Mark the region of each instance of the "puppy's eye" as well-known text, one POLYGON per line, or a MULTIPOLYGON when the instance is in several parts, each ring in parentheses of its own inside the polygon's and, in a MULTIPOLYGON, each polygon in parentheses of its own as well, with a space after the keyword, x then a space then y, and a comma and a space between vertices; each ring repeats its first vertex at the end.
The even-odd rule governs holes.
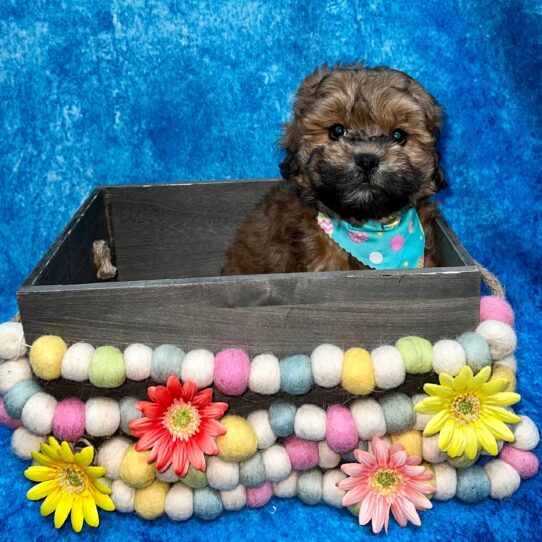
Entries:
POLYGON ((346 134, 346 129, 343 125, 339 124, 335 124, 329 128, 329 137, 333 140, 337 140, 346 134))
POLYGON ((392 139, 397 143, 401 145, 405 145, 407 138, 407 133, 403 130, 399 129, 395 129, 391 134, 392 139))

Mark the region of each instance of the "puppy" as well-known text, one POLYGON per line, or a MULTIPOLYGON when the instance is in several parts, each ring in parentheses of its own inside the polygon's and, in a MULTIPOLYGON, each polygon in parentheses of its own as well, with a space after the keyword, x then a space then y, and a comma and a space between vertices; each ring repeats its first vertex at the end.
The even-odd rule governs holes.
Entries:
POLYGON ((386 67, 366 68, 359 64, 320 67, 304 79, 295 96, 292 120, 286 124, 280 143, 287 155, 280 167, 283 179, 246 217, 226 255, 227 259, 222 271, 224 275, 419 267, 438 266, 434 224, 437 214, 436 205, 427 198, 446 186, 436 150, 437 137, 441 124, 441 109, 430 94, 418 83, 406 74, 386 67))

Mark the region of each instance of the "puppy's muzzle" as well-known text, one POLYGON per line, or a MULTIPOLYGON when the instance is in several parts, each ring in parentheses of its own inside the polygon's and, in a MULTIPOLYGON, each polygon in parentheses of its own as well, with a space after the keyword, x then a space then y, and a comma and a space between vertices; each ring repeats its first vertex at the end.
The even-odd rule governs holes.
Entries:
POLYGON ((363 173, 368 174, 370 173, 378 167, 380 162, 379 157, 374 154, 362 153, 364 154, 357 154, 354 158, 355 163, 357 166, 363 173))

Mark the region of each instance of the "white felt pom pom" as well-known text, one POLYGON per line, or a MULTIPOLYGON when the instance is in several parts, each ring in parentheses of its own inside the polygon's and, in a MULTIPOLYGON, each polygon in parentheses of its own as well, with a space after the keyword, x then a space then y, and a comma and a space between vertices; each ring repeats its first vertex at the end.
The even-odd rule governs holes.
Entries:
POLYGON ((175 472, 174 468, 172 463, 166 470, 162 472, 156 471, 156 478, 160 481, 172 484, 179 482, 180 478, 175 472))
POLYGON ((358 433, 361 440, 370 440, 375 436, 382 436, 386 434, 386 425, 383 411, 379 403, 373 399, 360 399, 352 402, 350 409, 355 422, 358 433))
POLYGON ((250 365, 249 381, 248 383, 249 389, 255 393, 266 395, 276 394, 280 388, 280 366, 278 358, 271 354, 263 354, 255 356, 250 365))
POLYGON ((120 478, 120 467, 125 454, 132 443, 127 439, 122 437, 115 437, 105 441, 98 450, 96 459, 98 464, 106 469, 106 476, 112 480, 116 480, 120 478))
MULTIPOLYGON (((432 415, 425 414, 421 414, 415 411, 415 423, 413 428, 417 430, 423 431, 428 423, 432 417, 432 415)), ((427 398, 429 396, 423 393, 419 394, 412 395, 412 400, 414 407, 418 403, 427 398)))
POLYGON ((270 447, 275 442, 277 437, 272 430, 269 419, 269 411, 261 409, 263 410, 258 410, 251 413, 247 416, 247 420, 257 437, 257 445, 258 449, 265 449, 270 447))
POLYGON ((432 361, 433 371, 438 374, 445 372, 455 377, 466 364, 466 354, 461 344, 456 341, 445 339, 439 341, 433 345, 432 361))
POLYGON ((430 437, 422 437, 422 456, 424 460, 432 464, 436 463, 440 463, 445 462, 448 456, 447 453, 441 451, 438 445, 438 434, 430 437))
POLYGON ((296 471, 291 471, 287 478, 277 483, 273 483, 273 492, 276 497, 283 498, 290 498, 296 496, 298 472, 296 471))
POLYGON ((35 435, 23 427, 19 427, 12 433, 11 444, 12 450, 16 456, 22 459, 32 459, 31 452, 40 450, 40 445, 45 442, 45 437, 41 436, 35 435))
POLYGON ((228 511, 235 511, 240 510, 244 508, 246 504, 246 488, 242 485, 238 485, 237 487, 231 490, 227 491, 222 491, 220 495, 224 509, 228 511))
POLYGON ((10 321, 0 324, 0 358, 6 360, 13 360, 21 357, 25 355, 27 351, 22 324, 19 322, 10 321))
POLYGON ((88 400, 85 405, 85 425, 87 434, 94 437, 103 437, 111 435, 118 430, 120 422, 120 409, 118 403, 113 399, 101 397, 96 397, 88 400))
POLYGON ((46 435, 51 433, 52 429, 52 422, 57 402, 55 398, 48 394, 43 392, 38 392, 29 398, 25 404, 22 411, 21 420, 23 424, 28 430, 37 435, 46 435))
POLYGON ((89 368, 90 362, 94 354, 95 350, 93 346, 87 343, 80 342, 74 344, 69 347, 64 356, 61 365, 61 374, 64 379, 78 382, 82 382, 88 379, 89 368))
POLYGON ((326 412, 321 408, 315 405, 305 404, 298 408, 295 415, 294 430, 297 437, 305 440, 318 441, 325 439, 326 433, 326 412))
POLYGON ((327 388, 338 386, 342 380, 343 360, 344 354, 343 350, 336 346, 329 344, 322 344, 315 348, 311 355, 311 363, 314 382, 318 385, 327 388))
POLYGON ((318 466, 323 469, 331 469, 337 466, 341 460, 341 456, 337 453, 331 450, 325 440, 323 440, 318 443, 319 453, 319 461, 318 466))
POLYGON ((126 376, 129 380, 140 381, 150 378, 151 372, 152 358, 153 350, 149 347, 145 345, 137 343, 129 345, 124 351, 124 357, 126 376))
POLYGON ((185 521, 192 517, 193 513, 193 490, 181 483, 177 483, 172 485, 167 494, 165 502, 165 512, 169 518, 175 521, 185 521))
POLYGON ((513 328, 509 325, 503 322, 495 320, 484 320, 475 331, 485 339, 489 346, 493 360, 499 360, 511 354, 515 351, 517 344, 517 337, 513 328))
POLYGON ((287 478, 291 472, 291 464, 289 456, 285 448, 281 444, 276 444, 261 452, 261 454, 267 481, 274 482, 279 482, 287 478))
POLYGON ((209 486, 220 491, 225 490, 223 491, 234 489, 239 483, 239 464, 234 462, 227 462, 221 459, 217 456, 212 456, 207 459, 206 475, 209 486))
POLYGON ((513 447, 523 450, 532 450, 538 445, 540 438, 538 429, 532 420, 528 416, 520 415, 521 421, 516 425, 512 425, 511 428, 515 436, 515 440, 512 444, 513 447))
POLYGON ((503 358, 494 363, 495 366, 502 365, 508 368, 513 372, 516 373, 517 371, 517 362, 516 357, 512 354, 503 358))
POLYGON ((435 482, 436 491, 434 495, 435 500, 444 501, 449 500, 455 496, 457 487, 457 476, 456 469, 445 462, 443 463, 433 465, 435 482))
POLYGON ((18 360, 4 362, 0 366, 0 393, 4 394, 12 387, 19 382, 31 379, 32 377, 32 371, 27 359, 23 358, 18 360))
POLYGON ((181 369, 181 377, 182 381, 191 380, 195 381, 199 389, 205 388, 209 386, 213 383, 214 365, 214 354, 208 350, 202 349, 198 349, 190 351, 186 354, 182 362, 181 369))
POLYGON ((490 496, 495 499, 501 499, 509 497, 519 488, 521 481, 520 475, 518 473, 513 467, 504 461, 499 459, 495 459, 488 462, 484 467, 490 483, 490 496))
POLYGON ((130 513, 134 511, 135 497, 135 489, 126 484, 121 480, 114 480, 111 487, 112 491, 111 498, 114 504, 116 510, 122 513, 130 513))
POLYGON ((394 347, 390 345, 383 345, 371 351, 371 358, 376 386, 381 389, 388 389, 397 387, 403 383, 405 379, 405 367, 403 359, 399 351, 394 347))
POLYGON ((323 501, 329 505, 338 508, 342 508, 342 500, 346 492, 336 486, 337 483, 346 478, 346 475, 338 469, 325 471, 323 478, 323 501))

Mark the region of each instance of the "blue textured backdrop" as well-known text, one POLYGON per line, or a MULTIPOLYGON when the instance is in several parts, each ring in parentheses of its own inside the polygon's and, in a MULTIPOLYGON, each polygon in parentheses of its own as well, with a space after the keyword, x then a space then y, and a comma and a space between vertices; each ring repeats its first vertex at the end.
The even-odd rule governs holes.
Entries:
MULTIPOLYGON (((538 1, 499 2, 484 0, 452 2, 363 2, 336 0, 305 2, 270 0, 196 1, 134 0, 102 1, 0 0, 0 247, 0 315, 4 320, 16 311, 15 291, 94 184, 278 176, 277 155, 273 147, 283 121, 288 117, 291 97, 302 76, 324 61, 365 59, 369 65, 385 64, 408 72, 423 83, 445 108, 447 120, 441 144, 444 165, 451 187, 442 209, 472 254, 502 277, 516 310, 519 335, 519 389, 523 396, 521 409, 540 425, 540 311, 542 303, 539 275, 542 264, 541 176, 542 130, 542 4, 538 1)), ((147 524, 133 516, 103 513, 100 539, 161 540, 179 536, 181 540, 291 539, 347 541, 370 537, 348 513, 321 506, 309 509, 296 501, 276 501, 262 510, 228 514, 210 525, 196 520, 178 525, 164 519, 147 524)), ((509 540, 537 538, 542 490, 538 479, 525 482, 511 500, 468 506, 457 502, 439 503, 423 516, 422 529, 392 527, 391 536, 404 540, 509 540)), ((40 519, 39 506, 24 499, 29 484, 21 477, 25 464, 8 453, 9 431, 0 429, 0 438, 6 451, 0 481, 0 532, 11 541, 19 533, 39 541, 56 535, 49 519, 40 519)), ((87 528, 80 540, 87 539, 91 530, 87 528)))

